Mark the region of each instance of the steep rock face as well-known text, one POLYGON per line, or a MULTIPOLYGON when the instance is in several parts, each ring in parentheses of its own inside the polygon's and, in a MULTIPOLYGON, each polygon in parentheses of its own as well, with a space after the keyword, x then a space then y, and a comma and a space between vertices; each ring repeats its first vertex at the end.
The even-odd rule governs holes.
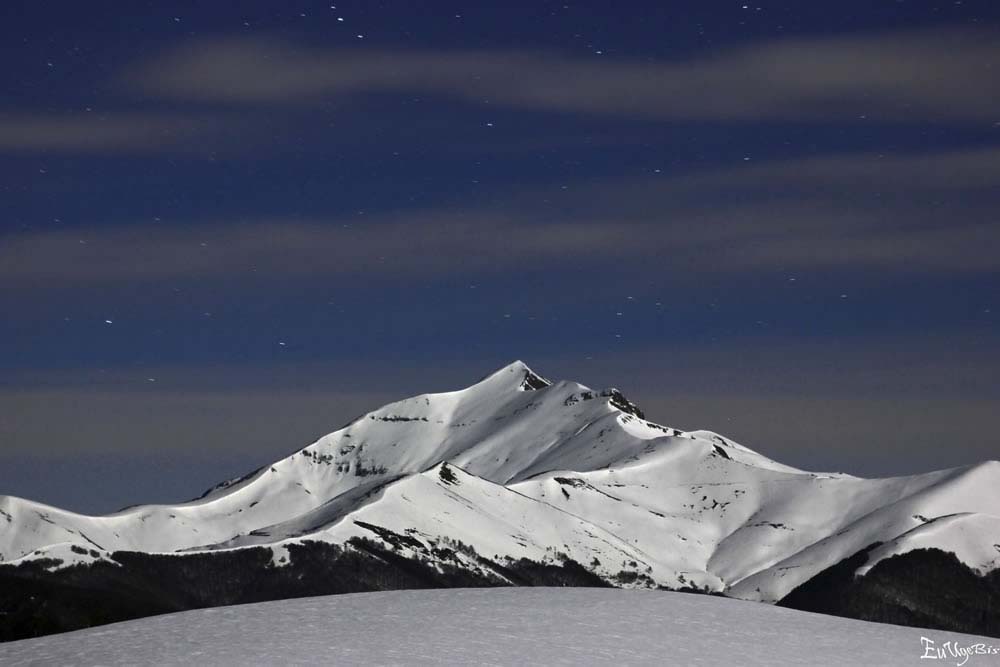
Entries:
POLYGON ((342 546, 361 539, 378 541, 402 558, 418 558, 440 568, 455 566, 436 545, 447 538, 499 566, 509 562, 579 563, 597 578, 620 585, 702 590, 774 603, 823 572, 876 542, 882 545, 867 565, 923 547, 953 552, 960 562, 983 573, 1000 566, 1000 464, 991 463, 906 477, 867 480, 842 474, 812 473, 785 466, 711 431, 685 431, 653 423, 617 389, 595 391, 575 382, 547 380, 516 361, 463 390, 415 396, 369 412, 284 459, 244 477, 218 485, 197 500, 173 506, 137 506, 109 516, 89 517, 13 497, 0 497, 0 563, 44 562, 53 570, 79 563, 116 563, 114 552, 214 553, 236 549, 269 549, 276 567, 287 565, 297 546, 311 542, 342 546))

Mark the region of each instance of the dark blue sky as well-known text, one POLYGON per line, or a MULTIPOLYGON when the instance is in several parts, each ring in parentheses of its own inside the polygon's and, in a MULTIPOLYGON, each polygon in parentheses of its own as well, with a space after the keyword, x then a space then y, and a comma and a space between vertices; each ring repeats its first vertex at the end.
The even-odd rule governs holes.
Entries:
POLYGON ((547 376, 620 387, 654 419, 680 428, 712 428, 791 465, 885 476, 997 458, 1000 160, 1000 9, 991 1, 899 2, 446 3, 376 2, 110 3, 10 2, 0 12, 0 490, 87 511, 196 496, 203 487, 284 455, 356 414, 410 393, 462 386, 517 357, 547 376))

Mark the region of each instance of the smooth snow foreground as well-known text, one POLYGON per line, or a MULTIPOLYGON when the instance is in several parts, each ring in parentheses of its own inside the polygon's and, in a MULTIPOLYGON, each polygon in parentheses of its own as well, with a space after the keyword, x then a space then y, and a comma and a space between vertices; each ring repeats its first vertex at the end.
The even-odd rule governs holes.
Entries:
POLYGON ((507 665, 544 664, 825 665, 996 664, 1000 659, 1000 640, 967 635, 857 621, 717 597, 652 591, 572 588, 503 588, 401 591, 339 595, 199 610, 120 623, 67 634, 0 644, 0 664, 103 665, 189 665, 501 664, 507 665), (930 662, 920 657, 939 649, 975 650, 977 644, 990 653, 938 658, 930 662))

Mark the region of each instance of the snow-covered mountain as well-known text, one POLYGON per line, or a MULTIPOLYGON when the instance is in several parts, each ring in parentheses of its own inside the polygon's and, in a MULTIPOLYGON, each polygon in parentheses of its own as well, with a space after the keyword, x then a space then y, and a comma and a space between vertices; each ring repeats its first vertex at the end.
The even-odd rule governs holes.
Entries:
POLYGON ((105 516, 86 516, 14 497, 0 497, 0 564, 45 563, 48 569, 111 559, 112 552, 210 552, 257 547, 270 548, 275 569, 289 565, 290 546, 314 542, 346 545, 355 537, 379 541, 399 555, 481 572, 485 559, 499 563, 525 559, 545 563, 575 561, 606 581, 632 587, 696 588, 749 600, 776 602, 826 569, 878 542, 858 574, 866 573, 880 560, 915 549, 936 548, 953 554, 980 575, 1000 568, 1000 463, 994 462, 906 477, 864 479, 840 473, 807 472, 783 465, 711 431, 683 431, 651 422, 616 389, 597 391, 571 381, 550 382, 516 361, 464 390, 411 397, 370 412, 288 457, 247 476, 218 485, 197 500, 177 505, 144 505, 105 516), (462 545, 463 549, 439 549, 442 544, 462 545))

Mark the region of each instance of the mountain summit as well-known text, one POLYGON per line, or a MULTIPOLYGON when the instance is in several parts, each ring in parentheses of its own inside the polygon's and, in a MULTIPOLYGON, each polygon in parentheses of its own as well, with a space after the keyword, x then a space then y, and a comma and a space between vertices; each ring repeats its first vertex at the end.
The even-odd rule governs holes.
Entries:
POLYGON ((266 549, 269 570, 305 566, 295 560, 307 545, 331 545, 343 551, 360 550, 405 569, 407 561, 437 572, 462 572, 492 584, 522 584, 523 567, 561 568, 571 563, 583 580, 621 586, 694 590, 774 603, 857 560, 847 579, 873 576, 882 560, 929 549, 951 554, 948 567, 1000 584, 1000 462, 903 477, 867 480, 844 474, 807 472, 783 465, 710 430, 685 431, 653 423, 617 389, 594 390, 572 381, 550 382, 517 360, 462 390, 416 396, 375 409, 291 455, 242 478, 219 484, 197 500, 177 505, 143 505, 105 516, 85 516, 13 497, 0 498, 0 572, 29 578, 72 577, 75 586, 86 585, 86 568, 126 568, 121 553, 182 554, 204 558, 266 549))

